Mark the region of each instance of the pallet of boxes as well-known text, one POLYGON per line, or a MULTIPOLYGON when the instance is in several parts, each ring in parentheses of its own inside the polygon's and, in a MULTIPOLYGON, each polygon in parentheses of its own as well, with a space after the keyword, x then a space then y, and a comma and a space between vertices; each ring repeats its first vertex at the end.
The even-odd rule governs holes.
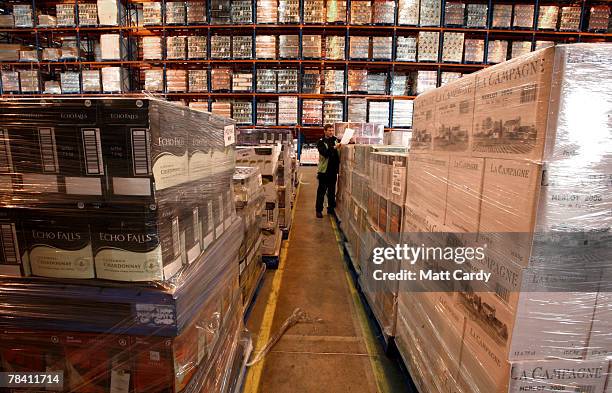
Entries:
POLYGON ((239 258, 240 285, 245 313, 247 312, 254 298, 257 289, 265 272, 265 266, 262 260, 262 251, 263 235, 261 230, 262 226, 262 217, 265 206, 265 199, 261 174, 258 167, 243 167, 237 166, 233 178, 233 184, 237 215, 242 218, 244 233, 244 238, 240 247, 239 258))
MULTIPOLYGON (((483 70, 423 94, 415 99, 413 136, 408 161, 407 194, 403 227, 404 242, 411 243, 414 234, 426 235, 450 246, 472 246, 484 248, 484 258, 470 258, 461 264, 463 273, 490 272, 490 281, 453 282, 452 289, 421 282, 422 291, 399 290, 396 343, 420 391, 449 391, 465 393, 518 392, 530 391, 603 393, 612 391, 609 368, 612 351, 612 299, 610 295, 612 200, 612 96, 610 92, 612 46, 605 44, 576 44, 544 49, 483 70)), ((443 260, 432 263, 445 267, 443 260)))
MULTIPOLYGON (((102 99, 12 100, 0 102, 0 226, 2 233, 0 271, 0 361, 2 372, 55 372, 63 376, 63 386, 47 383, 48 390, 69 392, 228 392, 241 380, 251 341, 244 337, 238 273, 238 252, 243 236, 241 219, 236 216, 231 186, 235 163, 234 122, 157 99, 102 99)), ((10 392, 32 390, 11 388, 10 392)))
POLYGON ((286 238, 291 227, 292 207, 294 196, 294 171, 298 168, 294 165, 293 154, 294 150, 292 134, 291 130, 275 130, 276 137, 274 140, 281 144, 281 156, 279 162, 279 166, 277 180, 277 188, 279 204, 279 224, 286 238))
MULTIPOLYGON (((368 251, 375 247, 392 247, 400 241, 406 182, 406 168, 408 153, 408 148, 404 146, 369 146, 368 172, 367 205, 367 216, 366 231, 363 235, 363 243, 368 251)), ((374 271, 379 269, 385 272, 395 272, 399 267, 399 261, 391 260, 380 266, 374 265, 368 260, 361 263, 361 274, 359 278, 360 286, 380 326, 387 345, 395 334, 398 287, 398 281, 379 280, 374 271)))
POLYGON ((291 171, 293 167, 291 163, 292 136, 290 130, 271 130, 255 129, 253 130, 241 130, 238 138, 242 142, 238 149, 237 158, 238 165, 259 168, 261 174, 266 204, 263 214, 262 226, 263 238, 262 252, 264 260, 269 268, 274 268, 278 265, 283 234, 283 228, 290 226, 291 213, 290 209, 292 201, 293 189, 291 171))
MULTIPOLYGON (((398 244, 401 233, 406 182, 407 146, 395 146, 376 144, 351 144, 343 147, 341 154, 341 163, 338 184, 338 213, 340 220, 340 226, 347 240, 345 246, 353 266, 359 277, 359 284, 382 331, 387 345, 395 333, 396 308, 398 286, 396 282, 374 280, 372 266, 366 256, 373 245, 398 244)), ((356 130, 356 141, 382 143, 381 127, 368 123, 336 123, 336 135, 342 135, 347 127, 356 130)), ((396 266, 390 263, 384 266, 390 272, 396 270, 396 266)))

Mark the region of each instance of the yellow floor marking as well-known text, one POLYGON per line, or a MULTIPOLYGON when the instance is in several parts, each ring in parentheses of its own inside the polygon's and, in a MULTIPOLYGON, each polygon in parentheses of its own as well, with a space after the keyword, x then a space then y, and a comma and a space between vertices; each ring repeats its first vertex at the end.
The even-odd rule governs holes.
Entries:
MULTIPOLYGON (((283 245, 280 252, 279 261, 279 265, 272 281, 272 289, 267 301, 256 344, 255 343, 254 354, 256 354, 263 349, 270 339, 271 332, 277 305, 279 293, 282 281, 288 246, 292 238, 293 231, 290 230, 288 239, 283 245)), ((264 365, 265 365, 265 358, 251 367, 247 375, 247 379, 245 384, 244 393, 256 393, 258 392, 264 365)), ((300 190, 300 185, 298 185, 293 209, 292 213, 291 225, 294 225, 294 216, 298 201, 300 190)))
MULTIPOLYGON (((380 353, 378 349, 378 343, 375 342, 374 333, 371 328, 361 300, 358 293, 351 276, 345 264, 343 264, 345 273, 345 277, 349 287, 350 293, 357 310, 357 318, 362 331, 366 347, 368 353, 378 392, 383 393, 391 392, 384 370, 384 368, 379 359, 380 353)), ((330 219, 336 238, 341 256, 344 258, 344 251, 341 244, 340 234, 334 219, 330 215, 330 219)))

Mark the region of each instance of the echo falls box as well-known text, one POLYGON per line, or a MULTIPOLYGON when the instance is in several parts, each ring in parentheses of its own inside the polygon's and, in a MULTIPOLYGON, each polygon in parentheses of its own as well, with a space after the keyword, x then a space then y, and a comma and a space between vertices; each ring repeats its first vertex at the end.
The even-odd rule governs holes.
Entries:
POLYGON ((61 104, 43 101, 27 101, 7 101, 0 105, 0 169, 1 175, 0 190, 4 200, 11 201, 12 195, 16 204, 64 203, 76 200, 93 201, 101 201, 104 197, 104 181, 105 169, 101 145, 101 131, 98 121, 98 107, 89 101, 69 100, 61 104))

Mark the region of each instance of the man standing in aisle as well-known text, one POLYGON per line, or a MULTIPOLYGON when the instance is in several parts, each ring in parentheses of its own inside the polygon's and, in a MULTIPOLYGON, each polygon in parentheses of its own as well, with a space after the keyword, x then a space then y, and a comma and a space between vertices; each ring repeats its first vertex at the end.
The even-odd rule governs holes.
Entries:
POLYGON ((340 161, 339 158, 339 150, 341 146, 338 139, 334 135, 334 129, 332 124, 326 124, 324 127, 324 137, 317 142, 317 148, 319 153, 318 172, 317 176, 318 180, 318 185, 316 203, 316 214, 317 218, 322 218, 324 196, 327 192, 328 207, 327 212, 332 215, 335 214, 334 210, 336 205, 335 200, 335 196, 336 184, 340 161))

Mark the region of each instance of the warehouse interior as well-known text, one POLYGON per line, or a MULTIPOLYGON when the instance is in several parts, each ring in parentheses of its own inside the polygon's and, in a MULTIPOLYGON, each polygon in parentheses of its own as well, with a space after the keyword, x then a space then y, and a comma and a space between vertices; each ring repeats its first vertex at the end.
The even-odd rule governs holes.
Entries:
POLYGON ((0 0, 0 392, 15 393, 302 393, 510 393, 531 392, 612 393, 612 65, 612 1, 597 0, 0 0))

